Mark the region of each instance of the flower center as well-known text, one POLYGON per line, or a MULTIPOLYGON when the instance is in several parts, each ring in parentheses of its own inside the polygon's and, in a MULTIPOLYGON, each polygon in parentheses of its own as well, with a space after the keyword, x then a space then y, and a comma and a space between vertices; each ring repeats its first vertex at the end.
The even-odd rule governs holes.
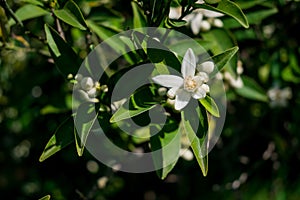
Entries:
POLYGON ((192 92, 197 88, 197 84, 196 80, 195 80, 190 76, 189 76, 185 78, 184 83, 184 89, 190 92, 192 92))

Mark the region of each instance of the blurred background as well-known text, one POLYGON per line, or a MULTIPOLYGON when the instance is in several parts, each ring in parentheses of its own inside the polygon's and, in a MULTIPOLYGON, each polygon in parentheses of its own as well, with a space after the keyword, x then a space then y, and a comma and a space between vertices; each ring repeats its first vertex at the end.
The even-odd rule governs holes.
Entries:
MULTIPOLYGON (((200 199, 214 199, 297 200, 300 196, 300 129, 300 69, 299 65, 300 53, 299 43, 300 39, 299 23, 300 1, 275 0, 270 2, 275 12, 270 12, 264 19, 257 21, 250 15, 264 6, 258 5, 245 10, 254 21, 248 29, 228 25, 239 47, 239 58, 243 67, 243 74, 253 78, 261 87, 268 97, 268 101, 251 100, 240 95, 233 89, 227 90, 227 116, 222 134, 216 146, 209 154, 208 175, 204 178, 195 159, 190 161, 180 158, 176 166, 165 180, 160 180, 155 172, 140 174, 130 174, 111 169, 101 164, 85 151, 84 157, 77 157, 75 144, 69 146, 43 162, 39 162, 39 158, 52 134, 65 118, 66 114, 63 110, 68 106, 70 95, 69 85, 54 65, 48 54, 42 26, 44 22, 54 23, 46 16, 22 21, 31 34, 23 34, 23 29, 11 24, 9 36, 5 36, 4 30, 8 21, 2 11, 1 22, 2 31, 0 69, 0 198, 17 200, 38 199, 49 194, 54 200, 79 199, 143 199, 147 200, 200 199)), ((120 13, 124 19, 130 19, 132 15, 130 1, 76 1, 87 14, 89 7, 84 3, 104 5, 120 13)), ((87 53, 85 41, 76 30, 69 30, 65 32, 70 35, 68 40, 83 58, 87 53)), ((29 1, 8 1, 12 10, 16 10, 29 1)))

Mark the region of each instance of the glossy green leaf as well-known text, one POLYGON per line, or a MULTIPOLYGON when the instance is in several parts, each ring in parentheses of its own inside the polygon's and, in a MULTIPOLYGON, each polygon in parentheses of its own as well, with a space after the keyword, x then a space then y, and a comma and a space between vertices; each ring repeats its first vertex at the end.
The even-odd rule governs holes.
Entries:
POLYGON ((39 6, 43 6, 43 2, 42 2, 38 0, 22 0, 20 1, 28 3, 39 6))
POLYGON ((181 146, 181 142, 180 140, 181 136, 180 129, 178 129, 177 125, 172 124, 168 124, 163 128, 160 126, 154 127, 150 127, 150 131, 155 135, 150 138, 151 149, 152 151, 152 157, 154 164, 157 168, 161 168, 156 171, 158 176, 162 179, 165 179, 170 171, 173 169, 179 157, 179 154, 181 146))
POLYGON ((229 49, 228 49, 222 53, 213 56, 212 59, 215 65, 214 71, 209 75, 212 77, 217 73, 222 70, 225 66, 232 58, 238 51, 239 48, 237 46, 229 49))
POLYGON ((57 129, 54 134, 50 139, 47 144, 42 154, 39 159, 40 162, 42 162, 51 156, 67 146, 72 143, 74 139, 73 134, 73 127, 74 127, 73 123, 73 119, 74 118, 70 117, 62 123, 57 129))
POLYGON ((205 138, 207 134, 208 130, 208 121, 205 109, 201 106, 199 106, 195 108, 188 108, 181 112, 182 124, 182 131, 188 138, 191 144, 191 147, 198 163, 201 169, 204 176, 206 176, 208 171, 208 161, 207 148, 205 142, 205 138))
POLYGON ((54 10, 54 13, 56 17, 68 24, 74 27, 78 28, 82 30, 86 30, 87 26, 85 22, 84 18, 78 6, 74 1, 71 0, 67 2, 63 8, 64 9, 58 10, 54 10))
POLYGON ((237 87, 235 91, 240 95, 247 98, 259 101, 267 102, 268 100, 268 98, 265 91, 252 79, 251 78, 246 76, 242 76, 243 86, 244 87, 238 88, 237 87))
MULTIPOLYGON (((258 10, 251 12, 247 14, 246 15, 247 18, 250 25, 253 24, 260 24, 262 20, 278 12, 279 11, 275 8, 267 8, 269 9, 258 10)), ((224 21, 223 19, 224 26, 227 28, 237 28, 241 25, 232 19, 225 19, 224 21)))
MULTIPOLYGON (((27 4, 19 8, 15 13, 16 17, 17 17, 22 21, 39 17, 49 14, 50 16, 50 12, 36 5, 31 4, 27 4)), ((15 22, 12 18, 9 22, 9 25, 14 25, 15 23, 15 22)))
POLYGON ((239 6, 235 3, 231 1, 227 0, 223 0, 218 3, 217 7, 215 7, 205 4, 195 4, 195 7, 198 8, 202 8, 214 11, 223 13, 232 17, 236 20, 243 26, 246 28, 250 27, 249 26, 248 21, 245 15, 239 6))
POLYGON ((78 108, 75 115, 74 120, 76 130, 74 131, 76 144, 76 147, 78 155, 81 156, 83 155, 84 148, 88 137, 94 124, 97 119, 98 113, 96 113, 95 107, 94 103, 82 103, 78 108))
POLYGON ((236 0, 235 3, 238 4, 241 9, 248 9, 254 7, 254 6, 263 4, 268 0, 253 0, 249 1, 241 0, 236 0))
POLYGON ((220 117, 220 115, 218 107, 214 100, 210 96, 206 95, 206 97, 198 100, 200 101, 200 102, 205 108, 209 113, 216 117, 220 117))
POLYGON ((50 200, 51 196, 49 195, 47 195, 43 197, 37 200, 50 200))
POLYGON ((150 110, 157 106, 155 105, 151 105, 153 106, 145 107, 140 107, 133 110, 131 110, 122 106, 114 113, 110 120, 111 123, 114 123, 122 120, 131 118, 141 114, 150 110))
POLYGON ((70 74, 76 74, 82 61, 81 60, 76 54, 72 48, 66 43, 54 29, 49 26, 45 24, 44 28, 46 33, 46 37, 50 52, 58 69, 63 73, 65 78, 70 74))
POLYGON ((181 27, 185 25, 186 25, 187 22, 185 20, 181 20, 166 18, 165 24, 166 26, 166 28, 172 28, 177 27, 175 28, 181 27))
POLYGON ((133 27, 135 28, 139 28, 146 27, 147 25, 147 23, 144 15, 142 10, 139 7, 136 2, 132 1, 131 4, 133 12, 133 27))
MULTIPOLYGON (((214 55, 221 54, 227 50, 236 46, 237 46, 235 39, 232 37, 231 33, 225 30, 221 29, 214 29, 210 31, 202 34, 202 37, 211 44, 210 49, 214 55)), ((237 55, 238 54, 233 54, 233 55, 230 60, 229 60, 225 66, 226 70, 235 78, 236 78, 237 55)))

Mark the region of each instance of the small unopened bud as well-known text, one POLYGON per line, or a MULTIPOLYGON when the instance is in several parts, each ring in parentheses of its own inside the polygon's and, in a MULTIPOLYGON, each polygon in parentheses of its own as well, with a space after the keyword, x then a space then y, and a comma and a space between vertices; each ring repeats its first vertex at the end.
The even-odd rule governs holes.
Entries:
POLYGON ((67 77, 67 79, 72 79, 73 77, 73 75, 72 74, 68 74, 67 77))
POLYGON ((75 76, 75 80, 79 82, 82 80, 83 76, 80 74, 76 74, 75 76))
POLYGON ((222 20, 216 18, 216 19, 213 20, 213 26, 220 28, 222 28, 224 25, 222 21, 222 20))
POLYGON ((176 94, 173 90, 170 89, 167 93, 167 95, 170 99, 174 99, 176 94))
POLYGON ((204 31, 209 31, 211 29, 211 25, 207 20, 203 20, 201 23, 201 30, 204 31))
POLYGON ((160 96, 165 96, 167 92, 167 89, 164 87, 160 87, 158 90, 159 97, 160 96))
POLYGON ((242 67, 243 63, 242 65, 242 61, 239 60, 237 64, 237 74, 240 75, 243 73, 243 66, 242 67))

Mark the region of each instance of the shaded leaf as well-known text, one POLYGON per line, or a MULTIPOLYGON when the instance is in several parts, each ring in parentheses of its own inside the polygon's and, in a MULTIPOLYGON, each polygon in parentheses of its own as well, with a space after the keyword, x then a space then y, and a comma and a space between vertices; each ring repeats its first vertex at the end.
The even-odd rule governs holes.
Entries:
POLYGON ((240 95, 247 98, 260 101, 267 102, 268 100, 268 98, 265 91, 252 79, 251 78, 246 76, 242 76, 243 86, 244 87, 238 88, 237 87, 235 91, 240 95))
POLYGON ((73 136, 73 119, 74 118, 70 117, 62 123, 57 129, 54 134, 50 139, 46 145, 46 146, 42 154, 39 159, 40 162, 42 162, 51 156, 67 146, 72 143, 74 139, 73 136))

